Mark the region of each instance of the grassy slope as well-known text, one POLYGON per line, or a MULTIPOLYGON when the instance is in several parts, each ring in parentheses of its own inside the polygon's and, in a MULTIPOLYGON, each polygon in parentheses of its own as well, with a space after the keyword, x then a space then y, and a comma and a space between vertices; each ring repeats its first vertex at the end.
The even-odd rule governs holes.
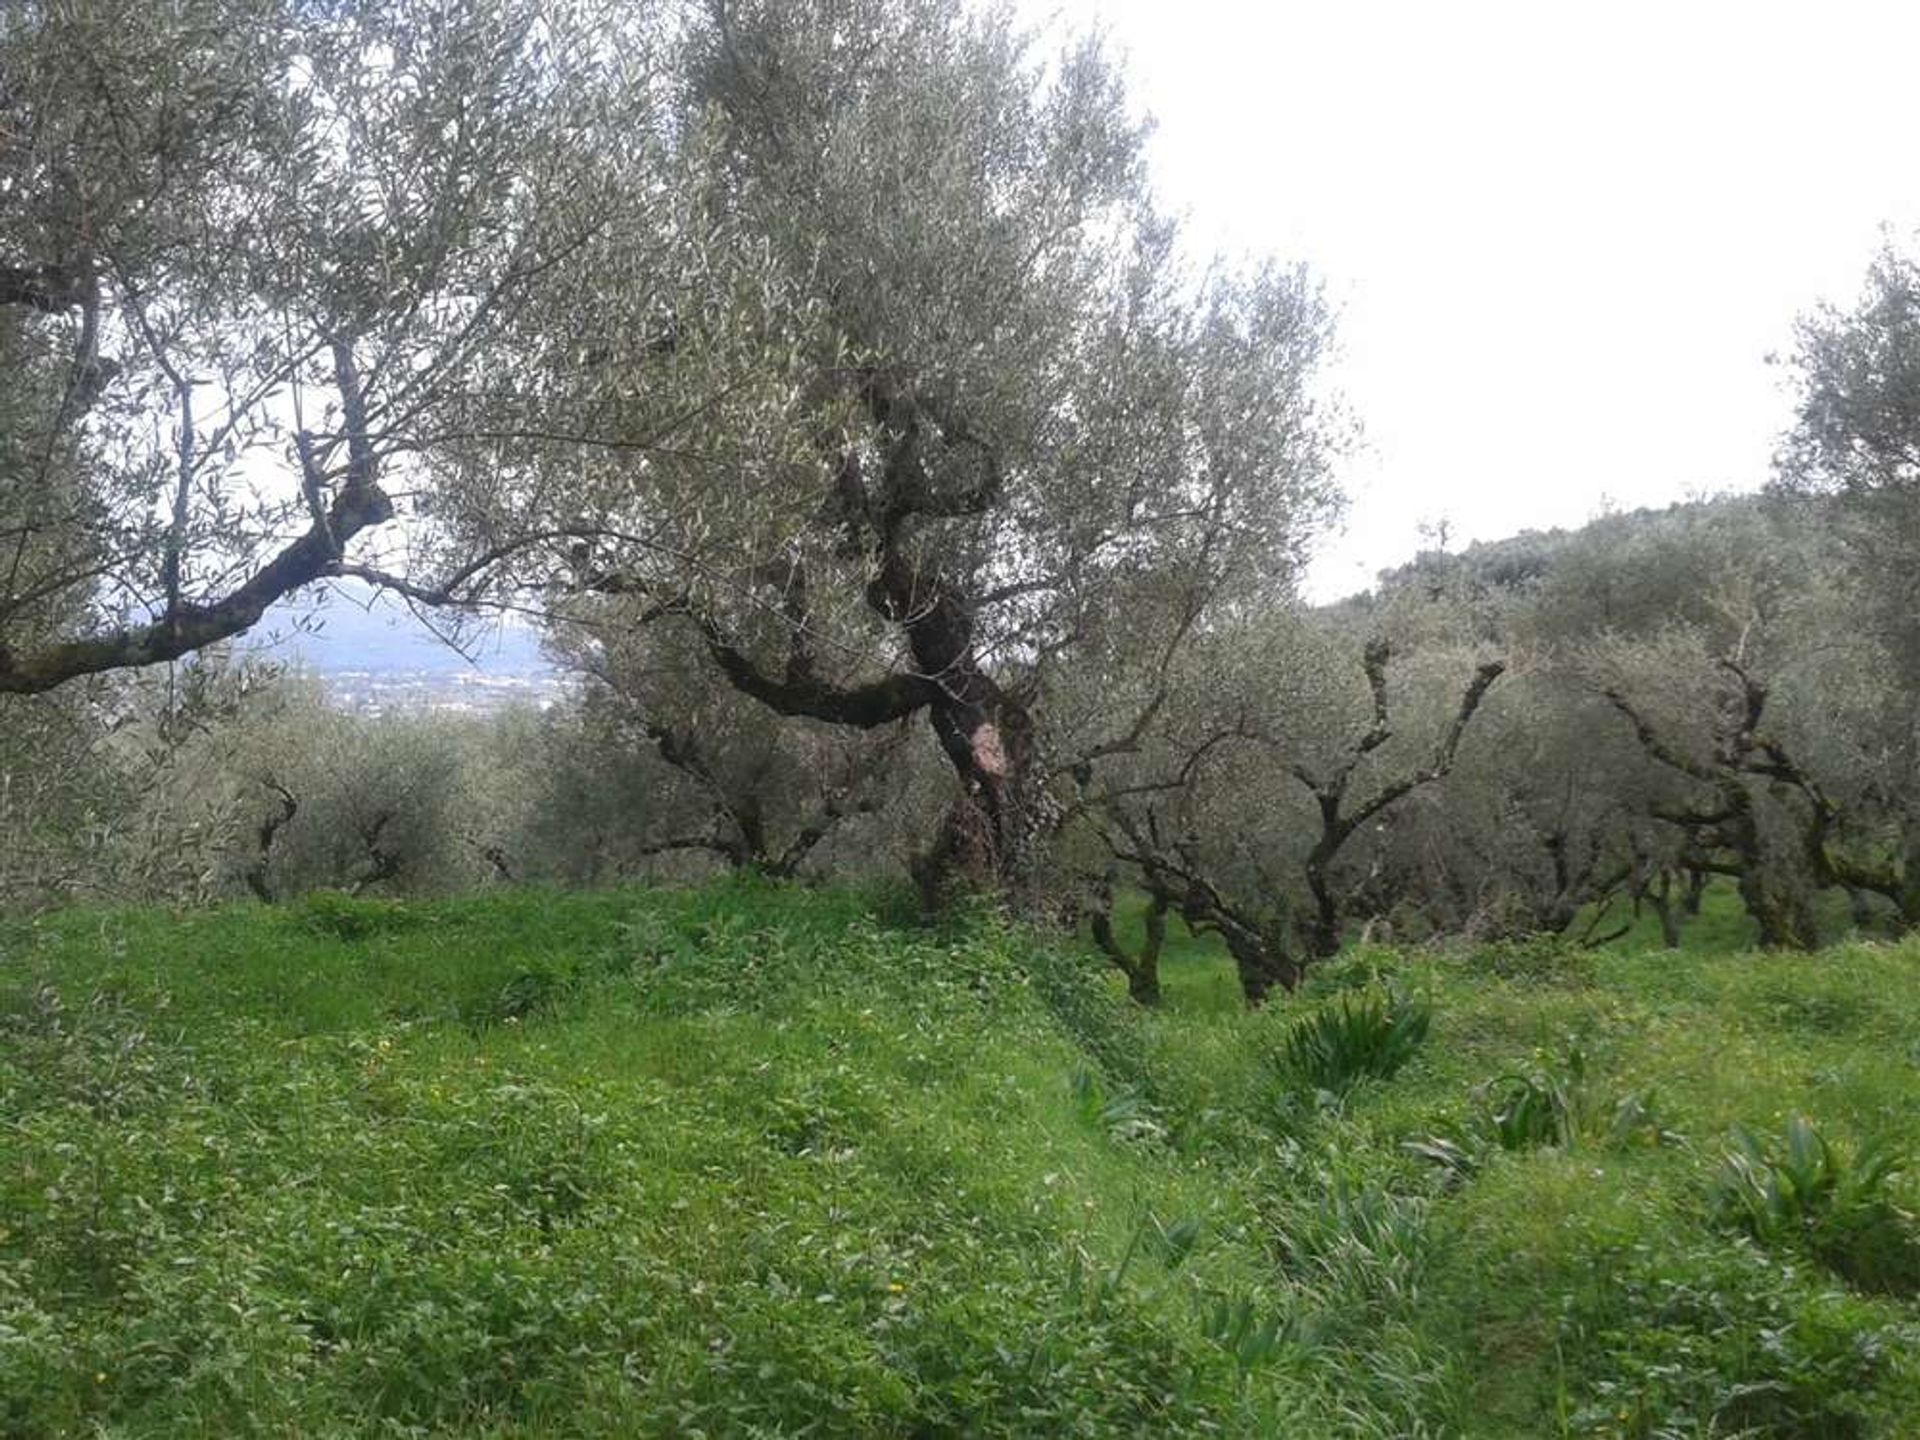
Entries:
POLYGON ((1773 1132, 1798 1111, 1840 1140, 1875 1135, 1920 1152, 1920 949, 1839 948, 1812 959, 1509 950, 1433 962, 1364 953, 1327 970, 1308 1006, 1381 970, 1434 995, 1434 1034, 1409 1070, 1334 1099, 1291 1081, 1268 1061, 1292 1013, 1241 1014, 1219 958, 1187 940, 1173 947, 1164 1014, 1132 1012, 1086 953, 975 924, 942 934, 899 928, 855 897, 731 885, 687 894, 518 895, 406 908, 323 899, 285 911, 69 913, 0 931, 0 1433, 1007 1434, 1920 1435, 1920 1307, 1910 1293, 1873 1294, 1792 1247, 1765 1249, 1712 1228, 1704 1198, 1733 1123, 1773 1132), (1487 1082, 1515 1069, 1553 1072, 1578 1041, 1591 1111, 1651 1084, 1668 1143, 1605 1140, 1598 1122, 1574 1145, 1508 1153, 1486 1140, 1487 1082), (1438 1166, 1406 1145, 1449 1136, 1463 1163, 1438 1166))

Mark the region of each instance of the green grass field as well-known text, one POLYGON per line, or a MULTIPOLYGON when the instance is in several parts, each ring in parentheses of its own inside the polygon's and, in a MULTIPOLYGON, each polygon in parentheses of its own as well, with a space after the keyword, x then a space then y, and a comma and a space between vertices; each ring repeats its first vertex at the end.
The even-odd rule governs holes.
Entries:
POLYGON ((740 883, 687 892, 523 893, 431 905, 316 899, 280 910, 70 912, 0 926, 0 1435, 1826 1436, 1920 1436, 1920 1175, 1886 1172, 1885 1156, 1920 1153, 1920 945, 1839 947, 1810 958, 1507 946, 1433 957, 1362 951, 1324 968, 1304 996, 1246 1015, 1220 957, 1184 935, 1169 947, 1166 1008, 1138 1013, 1089 950, 980 920, 924 931, 879 900, 740 883), (1312 1016, 1360 1018, 1390 995, 1431 1027, 1392 1076, 1303 1073, 1289 1028, 1312 1016))

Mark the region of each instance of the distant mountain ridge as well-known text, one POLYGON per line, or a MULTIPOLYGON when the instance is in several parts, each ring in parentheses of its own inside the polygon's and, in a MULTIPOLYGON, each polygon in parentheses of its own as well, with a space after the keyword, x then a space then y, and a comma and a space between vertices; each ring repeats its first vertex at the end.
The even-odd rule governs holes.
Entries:
POLYGON ((457 649, 402 602, 357 582, 337 582, 324 593, 308 593, 273 607, 240 644, 245 653, 300 666, 322 676, 340 702, 356 709, 431 708, 492 709, 513 699, 547 701, 562 688, 563 675, 542 653, 540 632, 518 622, 485 623, 461 632, 457 649))

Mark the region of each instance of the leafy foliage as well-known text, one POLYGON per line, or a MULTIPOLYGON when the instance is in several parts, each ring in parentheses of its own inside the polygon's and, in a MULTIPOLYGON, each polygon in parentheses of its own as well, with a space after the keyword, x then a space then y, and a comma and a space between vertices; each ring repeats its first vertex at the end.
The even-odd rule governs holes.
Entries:
POLYGON ((1558 1341, 1577 1382, 1566 1399, 1565 1427, 1572 1434, 1655 1440, 1673 1436, 1729 1434, 1784 1440, 1807 1436, 1857 1437, 1898 1431, 1876 1429, 1858 1399, 1888 1372, 1898 1335, 1880 1328, 1843 1298, 1814 1294, 1755 1255, 1644 1240, 1604 1267, 1604 1290, 1582 1287, 1559 1305, 1558 1341))
POLYGON ((1746 1230, 1765 1245, 1799 1245, 1856 1283, 1878 1289, 1920 1289, 1920 1238, 1912 1217, 1895 1205, 1888 1186, 1903 1165, 1899 1152, 1884 1139, 1848 1151, 1829 1142, 1804 1115, 1791 1116, 1779 1144, 1768 1144, 1744 1127, 1734 1127, 1732 1148, 1725 1153, 1711 1190, 1710 1205, 1717 1220, 1746 1230))

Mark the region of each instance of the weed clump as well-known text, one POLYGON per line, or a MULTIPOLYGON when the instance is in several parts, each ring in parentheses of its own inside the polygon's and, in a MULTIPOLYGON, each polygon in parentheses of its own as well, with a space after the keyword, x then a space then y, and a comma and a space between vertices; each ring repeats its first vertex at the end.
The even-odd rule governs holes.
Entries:
POLYGON ((1429 1000, 1394 988, 1374 986, 1362 991, 1344 992, 1291 1024, 1278 1048, 1279 1067, 1325 1092, 1340 1093, 1366 1077, 1390 1079, 1409 1063, 1429 1034, 1432 1010, 1429 1000))
POLYGON ((1732 1148, 1725 1153, 1710 1192, 1710 1210, 1721 1225, 1743 1230, 1765 1246, 1799 1246, 1839 1274, 1865 1289, 1895 1293, 1920 1290, 1920 1240, 1911 1217, 1894 1203, 1888 1184, 1901 1168, 1900 1154, 1885 1141, 1870 1142, 1851 1152, 1827 1141, 1804 1116, 1792 1117, 1779 1144, 1765 1142, 1743 1127, 1734 1127, 1732 1148))
POLYGON ((1595 965, 1593 953, 1560 935, 1549 933, 1500 939, 1476 947, 1473 954, 1474 965, 1505 980, 1523 983, 1587 986, 1593 982, 1595 965))
POLYGON ((1749 1251, 1643 1241, 1599 1264, 1593 1283, 1568 1294, 1561 1303, 1556 1346, 1571 1390, 1564 1429, 1572 1434, 1658 1440, 1671 1436, 1740 1436, 1760 1440, 1849 1439, 1876 1434, 1860 1403, 1865 1392, 1887 1373, 1896 1336, 1841 1297, 1808 1295, 1793 1274, 1749 1251))
POLYGON ((1613 1097, 1597 1083, 1585 1047, 1575 1041, 1558 1065, 1540 1065, 1503 1074, 1486 1088, 1488 1102, 1487 1129, 1493 1141, 1503 1150, 1518 1151, 1542 1147, 1570 1149, 1591 1141, 1618 1147, 1643 1136, 1655 1144, 1680 1142, 1681 1137, 1660 1125, 1658 1100, 1650 1087, 1613 1097))

